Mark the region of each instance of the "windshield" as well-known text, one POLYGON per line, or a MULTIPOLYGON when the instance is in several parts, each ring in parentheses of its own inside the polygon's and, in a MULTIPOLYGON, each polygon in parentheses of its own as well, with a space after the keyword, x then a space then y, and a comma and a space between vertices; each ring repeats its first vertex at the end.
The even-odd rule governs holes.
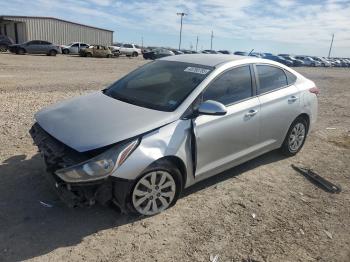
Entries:
POLYGON ((162 111, 174 111, 184 100, 209 74, 214 69, 211 67, 181 62, 161 61, 156 61, 147 64, 137 69, 116 82, 104 91, 105 94, 116 99, 129 103, 144 107, 162 111))

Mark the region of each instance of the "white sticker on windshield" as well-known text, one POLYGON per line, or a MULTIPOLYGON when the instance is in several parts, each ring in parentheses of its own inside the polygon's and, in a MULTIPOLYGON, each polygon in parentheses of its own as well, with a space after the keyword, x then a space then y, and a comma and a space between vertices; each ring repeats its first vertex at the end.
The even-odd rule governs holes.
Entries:
POLYGON ((183 71, 188 72, 200 74, 203 74, 204 75, 208 73, 211 70, 202 68, 194 67, 188 67, 183 71))

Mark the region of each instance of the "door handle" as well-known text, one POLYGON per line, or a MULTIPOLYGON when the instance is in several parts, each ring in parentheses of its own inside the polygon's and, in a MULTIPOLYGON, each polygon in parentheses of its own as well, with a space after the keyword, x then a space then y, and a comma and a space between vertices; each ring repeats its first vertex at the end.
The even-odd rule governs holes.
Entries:
POLYGON ((294 102, 299 98, 297 97, 293 95, 294 96, 291 96, 288 100, 288 102, 294 102))
POLYGON ((249 110, 246 114, 247 117, 251 117, 257 114, 258 112, 258 110, 251 109, 253 110, 249 110))

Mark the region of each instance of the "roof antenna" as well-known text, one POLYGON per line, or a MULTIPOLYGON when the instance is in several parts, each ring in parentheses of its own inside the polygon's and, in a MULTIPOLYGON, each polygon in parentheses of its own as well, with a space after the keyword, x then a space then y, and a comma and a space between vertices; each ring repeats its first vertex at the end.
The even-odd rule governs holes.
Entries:
POLYGON ((248 55, 249 57, 251 54, 254 50, 253 48, 248 55))

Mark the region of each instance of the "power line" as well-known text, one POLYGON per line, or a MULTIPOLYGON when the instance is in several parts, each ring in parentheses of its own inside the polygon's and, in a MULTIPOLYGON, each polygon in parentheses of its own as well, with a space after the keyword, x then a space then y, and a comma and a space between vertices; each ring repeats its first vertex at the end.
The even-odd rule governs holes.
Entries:
POLYGON ((176 14, 181 16, 180 34, 179 45, 179 51, 181 48, 181 44, 182 32, 183 18, 186 14, 187 15, 186 13, 183 12, 179 13, 176 14))

